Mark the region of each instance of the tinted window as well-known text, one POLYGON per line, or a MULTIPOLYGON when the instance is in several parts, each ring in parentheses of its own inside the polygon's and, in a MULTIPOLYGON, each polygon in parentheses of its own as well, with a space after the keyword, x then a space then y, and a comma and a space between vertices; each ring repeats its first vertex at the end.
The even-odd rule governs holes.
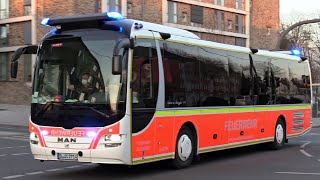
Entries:
POLYGON ((157 52, 155 46, 154 40, 144 39, 138 39, 136 42, 136 46, 133 53, 132 78, 132 126, 132 132, 135 133, 140 131, 144 129, 149 123, 152 119, 154 115, 156 108, 158 93, 158 85, 159 81, 158 68, 158 63, 157 52))
POLYGON ((252 67, 254 78, 254 94, 256 95, 257 99, 257 105, 261 105, 272 104, 271 88, 270 83, 270 75, 269 60, 268 58, 264 56, 260 56, 252 55, 253 63, 253 67, 252 67))
POLYGON ((230 87, 230 105, 233 106, 233 105, 238 106, 252 105, 256 103, 256 98, 253 91, 254 87, 253 80, 253 74, 252 70, 250 66, 249 55, 247 54, 234 52, 230 52, 228 53, 229 57, 229 65, 230 87))
POLYGON ((271 68, 274 76, 272 82, 274 83, 276 95, 275 100, 276 102, 274 103, 279 104, 290 104, 289 89, 290 91, 289 71, 288 63, 291 61, 277 59, 273 58, 272 60, 271 58, 271 68))
POLYGON ((307 63, 300 63, 292 61, 289 65, 290 88, 289 92, 290 96, 290 101, 292 104, 305 103, 309 103, 310 101, 310 85, 308 69, 307 63))
POLYGON ((197 107, 199 104, 199 92, 200 88, 199 73, 199 62, 196 58, 198 55, 197 48, 189 45, 181 44, 165 41, 163 44, 163 59, 165 78, 165 101, 166 107, 197 107))
POLYGON ((156 108, 156 104, 158 93, 158 65, 158 61, 156 49, 153 40, 138 40, 136 46, 134 50, 133 61, 133 74, 132 80, 133 104, 133 108, 156 108))
POLYGON ((200 73, 200 106, 229 106, 229 86, 228 65, 228 60, 226 52, 222 50, 213 49, 209 48, 199 47, 200 73))

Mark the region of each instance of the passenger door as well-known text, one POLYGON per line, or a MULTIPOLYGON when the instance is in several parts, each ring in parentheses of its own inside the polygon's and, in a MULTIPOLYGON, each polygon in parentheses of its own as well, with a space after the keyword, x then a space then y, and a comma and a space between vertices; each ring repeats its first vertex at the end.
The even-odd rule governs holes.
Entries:
POLYGON ((158 60, 157 52, 155 42, 153 35, 150 31, 143 31, 144 36, 137 36, 135 42, 135 47, 133 51, 132 66, 132 75, 130 87, 131 87, 132 117, 133 149, 133 158, 144 158, 149 156, 153 156, 155 152, 154 147, 154 137, 155 127, 154 118, 156 110, 157 101, 158 97, 159 79, 158 60))

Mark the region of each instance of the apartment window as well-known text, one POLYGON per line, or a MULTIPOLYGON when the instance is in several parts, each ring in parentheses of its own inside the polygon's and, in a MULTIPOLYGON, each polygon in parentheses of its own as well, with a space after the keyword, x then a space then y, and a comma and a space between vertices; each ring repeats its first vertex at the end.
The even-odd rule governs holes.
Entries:
POLYGON ((246 39, 242 38, 236 38, 235 41, 235 45, 239 46, 246 47, 246 39))
POLYGON ((8 73, 9 69, 8 62, 9 61, 8 58, 8 54, 6 53, 0 53, 0 81, 4 81, 8 80, 8 73))
POLYGON ((26 21, 28 22, 24 22, 24 44, 32 44, 32 28, 31 21, 26 21))
POLYGON ((31 0, 24 0, 24 15, 27 16, 31 15, 31 0))
POLYGON ((95 0, 95 11, 96 13, 101 12, 101 0, 95 0))
POLYGON ((8 3, 9 5, 9 0, 0 0, 0 19, 3 19, 8 18, 9 14, 9 7, 8 3))
POLYGON ((4 47, 8 46, 8 37, 9 29, 9 25, 0 25, 0 47, 4 47))
POLYGON ((24 80, 27 82, 31 82, 32 78, 32 55, 30 54, 25 54, 24 57, 24 80))
POLYGON ((214 4, 224 6, 224 0, 214 0, 214 4))
POLYGON ((108 13, 109 12, 120 12, 120 9, 119 0, 108 0, 107 3, 108 8, 107 6, 108 13))
POLYGON ((176 2, 168 1, 167 6, 168 4, 168 22, 171 23, 177 23, 177 4, 176 2))
POLYGON ((244 15, 236 14, 236 21, 235 28, 237 33, 243 33, 245 32, 244 21, 244 15))
POLYGON ((227 28, 230 32, 231 31, 233 30, 233 24, 232 20, 228 20, 228 21, 227 25, 228 23, 227 28))
POLYGON ((236 9, 244 10, 244 6, 245 0, 236 0, 236 9))
POLYGON ((203 8, 199 6, 192 5, 191 8, 191 23, 195 25, 199 24, 203 24, 203 8))
POLYGON ((215 11, 216 19, 216 29, 223 31, 224 29, 224 21, 225 23, 224 18, 224 12, 222 11, 215 11))
POLYGON ((27 16, 31 15, 31 5, 26 5, 28 6, 24 6, 24 15, 27 16))
POLYGON ((132 13, 133 5, 133 3, 132 2, 128 2, 127 5, 127 13, 130 14, 132 13))

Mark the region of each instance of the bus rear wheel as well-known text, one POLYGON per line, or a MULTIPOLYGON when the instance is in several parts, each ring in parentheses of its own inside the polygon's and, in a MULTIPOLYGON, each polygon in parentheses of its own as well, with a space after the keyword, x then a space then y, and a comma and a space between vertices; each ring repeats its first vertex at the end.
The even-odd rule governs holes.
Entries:
POLYGON ((180 129, 176 143, 175 157, 174 158, 172 161, 172 166, 177 169, 183 168, 188 166, 192 163, 194 155, 194 146, 195 142, 194 141, 194 137, 192 131, 186 126, 184 126, 180 129))
POLYGON ((284 145, 286 137, 286 131, 285 124, 283 120, 279 118, 277 121, 275 128, 274 136, 274 140, 271 144, 270 142, 270 148, 274 150, 276 150, 281 149, 284 145))

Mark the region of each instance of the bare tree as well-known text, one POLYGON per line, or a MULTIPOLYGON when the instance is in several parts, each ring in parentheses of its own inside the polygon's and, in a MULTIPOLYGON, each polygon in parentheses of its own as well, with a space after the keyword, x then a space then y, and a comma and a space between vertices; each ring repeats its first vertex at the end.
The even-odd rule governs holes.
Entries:
MULTIPOLYGON (((320 37, 318 36, 320 33, 320 23, 313 24, 305 24, 297 27, 291 30, 284 38, 281 43, 280 49, 289 50, 293 48, 298 48, 302 49, 304 56, 309 59, 312 75, 313 83, 320 83, 320 37)), ((283 32, 287 30, 289 27, 298 22, 306 22, 302 15, 295 14, 295 16, 291 16, 291 19, 281 22, 281 26, 280 30, 283 32)), ((311 19, 317 18, 316 16, 311 19)))

